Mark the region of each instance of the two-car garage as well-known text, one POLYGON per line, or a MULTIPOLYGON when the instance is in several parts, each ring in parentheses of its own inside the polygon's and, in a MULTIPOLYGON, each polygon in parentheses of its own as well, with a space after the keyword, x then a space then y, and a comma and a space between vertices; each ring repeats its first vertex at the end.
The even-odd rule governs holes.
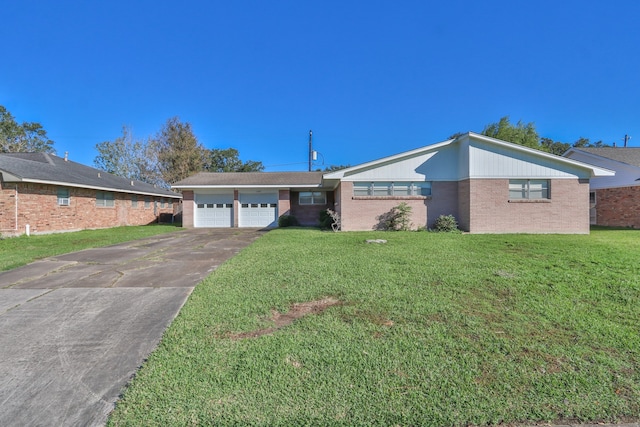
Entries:
POLYGON ((196 193, 194 195, 194 226, 202 228, 225 227, 234 227, 234 208, 238 210, 238 227, 272 227, 277 224, 278 212, 278 193, 265 193, 239 192, 237 202, 235 202, 233 193, 196 193))

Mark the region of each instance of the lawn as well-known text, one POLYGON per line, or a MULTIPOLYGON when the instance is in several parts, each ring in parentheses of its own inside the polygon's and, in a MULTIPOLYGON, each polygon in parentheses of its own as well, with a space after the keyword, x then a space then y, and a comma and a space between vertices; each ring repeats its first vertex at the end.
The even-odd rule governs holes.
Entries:
POLYGON ((105 246, 159 234, 181 230, 173 225, 148 225, 146 226, 131 226, 63 233, 0 238, 0 271, 12 269, 46 257, 77 251, 89 248, 105 246))
POLYGON ((208 277, 197 288, 118 403, 109 420, 109 426, 161 425, 382 425, 460 426, 518 423, 637 420, 640 414, 640 231, 595 230, 589 235, 471 235, 418 232, 362 232, 334 233, 300 229, 280 229, 268 233, 208 277), (299 304, 322 300, 329 306, 309 313, 287 325, 287 314, 301 312, 299 304), (388 239, 387 244, 366 244, 365 239, 388 239))

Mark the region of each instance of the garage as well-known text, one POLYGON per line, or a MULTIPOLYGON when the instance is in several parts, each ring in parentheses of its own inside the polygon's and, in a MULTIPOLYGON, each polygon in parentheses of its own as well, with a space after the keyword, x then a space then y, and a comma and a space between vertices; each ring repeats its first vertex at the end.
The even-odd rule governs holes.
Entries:
POLYGON ((196 193, 194 196, 195 205, 194 220, 194 226, 204 228, 229 227, 233 227, 233 194, 202 194, 196 193))
POLYGON ((239 193, 239 227, 273 227, 277 226, 278 198, 278 193, 239 193))

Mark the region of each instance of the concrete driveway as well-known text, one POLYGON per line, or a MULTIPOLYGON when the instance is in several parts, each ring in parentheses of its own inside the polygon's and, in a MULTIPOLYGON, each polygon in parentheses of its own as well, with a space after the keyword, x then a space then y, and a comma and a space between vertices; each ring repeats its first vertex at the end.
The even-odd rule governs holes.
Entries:
POLYGON ((77 426, 103 425, 124 387, 149 354, 157 345, 165 329, 175 317, 196 284, 222 263, 263 234, 260 230, 232 229, 197 229, 162 235, 104 248, 91 249, 41 260, 26 266, 0 274, 0 426, 77 426))

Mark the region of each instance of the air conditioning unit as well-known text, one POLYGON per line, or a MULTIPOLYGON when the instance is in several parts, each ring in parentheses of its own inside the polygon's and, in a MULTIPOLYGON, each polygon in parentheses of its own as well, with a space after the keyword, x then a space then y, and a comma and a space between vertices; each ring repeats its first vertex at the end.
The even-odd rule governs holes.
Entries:
POLYGON ((59 198, 58 201, 58 205, 61 206, 69 206, 70 204, 70 199, 68 198, 59 198))

